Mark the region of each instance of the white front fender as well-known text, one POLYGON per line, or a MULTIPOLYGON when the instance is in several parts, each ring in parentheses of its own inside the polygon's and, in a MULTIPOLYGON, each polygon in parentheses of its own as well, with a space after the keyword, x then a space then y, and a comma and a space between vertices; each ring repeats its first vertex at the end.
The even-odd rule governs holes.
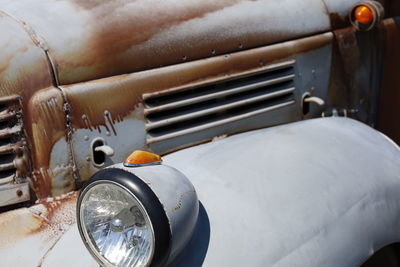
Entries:
MULTIPOLYGON (((394 242, 400 242, 400 149, 383 135, 367 126, 356 121, 342 118, 326 118, 306 121, 246 133, 179 151, 163 157, 165 164, 172 166, 184 173, 195 186, 201 205, 198 222, 192 240, 171 266, 358 266, 379 248, 394 242)), ((76 228, 75 217, 76 193, 64 198, 9 212, 0 215, 0 257, 4 266, 97 266, 83 245, 76 228)), ((146 168, 157 168, 157 165, 142 168, 141 172, 145 176, 146 168)))

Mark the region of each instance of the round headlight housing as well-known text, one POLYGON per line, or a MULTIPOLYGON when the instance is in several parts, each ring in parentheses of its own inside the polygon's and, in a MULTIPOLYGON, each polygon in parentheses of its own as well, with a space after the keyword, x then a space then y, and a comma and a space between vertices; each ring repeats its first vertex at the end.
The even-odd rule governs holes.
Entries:
POLYGON ((145 182, 133 174, 116 168, 111 168, 100 171, 93 176, 82 190, 79 196, 77 206, 77 215, 78 227, 82 238, 87 248, 95 259, 103 266, 111 267, 122 266, 161 266, 165 264, 169 256, 171 243, 171 233, 168 219, 162 205, 154 193, 145 182))
POLYGON ((151 261, 154 251, 154 231, 150 219, 143 206, 134 195, 129 193, 129 191, 117 184, 107 182, 95 184, 88 189, 83 197, 79 216, 83 234, 96 258, 100 260, 102 264, 114 266, 146 266, 151 261))

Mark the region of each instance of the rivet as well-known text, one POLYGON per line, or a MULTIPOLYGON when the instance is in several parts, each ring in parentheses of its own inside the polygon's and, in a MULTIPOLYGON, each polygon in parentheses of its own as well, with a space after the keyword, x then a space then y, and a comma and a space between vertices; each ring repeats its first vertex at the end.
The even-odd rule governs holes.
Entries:
POLYGON ((92 159, 88 156, 87 158, 86 156, 86 161, 90 162, 91 160, 92 159))
POLYGON ((216 50, 214 48, 212 51, 211 49, 211 54, 214 55, 216 54, 216 50))
POLYGON ((87 141, 89 140, 89 136, 85 135, 87 136, 84 136, 84 140, 87 141))
POLYGON ((18 197, 22 197, 23 195, 23 194, 22 190, 17 190, 16 193, 18 197))
POLYGON ((182 59, 184 61, 188 60, 187 59, 187 56, 183 56, 182 59))
POLYGON ((107 136, 111 136, 111 134, 108 130, 106 133, 107 136))

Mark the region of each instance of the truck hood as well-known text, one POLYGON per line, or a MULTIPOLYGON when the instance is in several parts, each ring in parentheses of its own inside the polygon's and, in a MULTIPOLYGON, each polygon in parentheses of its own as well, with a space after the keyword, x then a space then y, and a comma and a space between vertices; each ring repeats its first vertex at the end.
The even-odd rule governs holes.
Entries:
POLYGON ((150 0, 118 0, 110 1, 62 0, 58 1, 50 0, 37 1, 31 0, 0 0, 0 11, 17 21, 38 46, 48 53, 52 65, 58 82, 63 85, 126 73, 141 71, 157 67, 248 49, 328 31, 348 24, 347 15, 355 0, 225 0, 221 1, 205 0, 168 1, 150 0))

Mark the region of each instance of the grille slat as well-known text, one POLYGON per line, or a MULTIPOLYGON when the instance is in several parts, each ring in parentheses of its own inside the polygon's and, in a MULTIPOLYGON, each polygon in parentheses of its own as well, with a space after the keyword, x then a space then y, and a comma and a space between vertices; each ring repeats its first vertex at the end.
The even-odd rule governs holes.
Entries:
POLYGON ((22 127, 19 125, 17 125, 10 128, 1 129, 0 132, 0 138, 6 138, 21 134, 22 127))
MULTIPOLYGON (((261 71, 257 71, 233 78, 229 77, 224 80, 220 80, 212 84, 208 84, 176 89, 169 89, 164 91, 143 95, 145 108, 144 113, 146 117, 147 144, 152 144, 187 135, 238 121, 245 120, 258 115, 287 107, 296 103, 295 96, 295 72, 294 68, 295 60, 287 61, 267 66, 261 71)), ((196 143, 201 140, 192 140, 196 143)))
MULTIPOLYGON (((240 78, 252 77, 253 76, 261 73, 271 72, 282 69, 289 67, 287 66, 292 66, 297 62, 294 60, 290 60, 282 62, 271 64, 263 67, 262 70, 256 71, 252 70, 244 73, 240 78)), ((146 101, 152 99, 157 98, 161 96, 172 95, 170 94, 178 93, 182 91, 188 91, 187 85, 183 87, 179 87, 161 91, 150 93, 144 93, 141 98, 146 101)), ((231 78, 223 77, 221 78, 211 79, 207 81, 192 87, 192 88, 197 87, 202 87, 210 85, 217 84, 231 80, 237 80, 238 77, 231 78)))
POLYGON ((148 115, 157 112, 165 111, 179 107, 185 106, 198 103, 212 99, 218 98, 247 91, 264 86, 267 86, 284 82, 292 80, 294 78, 294 74, 278 78, 264 81, 231 89, 217 92, 192 98, 171 103, 159 106, 152 108, 145 109, 145 115, 148 115))
POLYGON ((22 113, 21 109, 20 96, 16 95, 0 97, 0 184, 4 184, 14 182, 17 175, 17 168, 14 163, 16 158, 22 156, 23 146, 24 142, 23 137, 22 121, 21 117, 22 113))
POLYGON ((19 150, 19 146, 17 145, 12 144, 8 144, 6 145, 0 146, 0 155, 9 154, 15 153, 15 152, 19 150))
POLYGON ((0 105, 9 105, 16 104, 18 105, 21 99, 22 98, 18 95, 9 95, 11 96, 6 96, 0 97, 0 105))
POLYGON ((16 115, 15 112, 7 110, 5 110, 0 112, 0 122, 7 121, 13 119, 15 116, 16 115))
POLYGON ((164 135, 157 137, 149 137, 147 140, 147 144, 151 144, 167 140, 185 135, 193 133, 204 130, 210 128, 219 126, 240 120, 246 119, 263 113, 268 112, 288 106, 295 104, 295 100, 262 109, 237 116, 231 117, 227 119, 214 122, 207 124, 176 132, 164 135))
POLYGON ((2 177, 0 180, 0 185, 7 184, 13 182, 14 180, 15 175, 13 174, 10 175, 5 177, 2 177))
POLYGON ((195 112, 180 116, 177 116, 170 119, 162 120, 157 122, 151 123, 146 124, 146 130, 150 130, 155 128, 162 127, 184 121, 189 120, 200 117, 230 109, 235 108, 265 100, 280 96, 289 94, 295 90, 295 87, 286 89, 271 93, 239 101, 235 101, 235 102, 203 110, 195 112))
POLYGON ((3 171, 15 169, 15 166, 13 162, 9 163, 0 164, 0 172, 3 171))

